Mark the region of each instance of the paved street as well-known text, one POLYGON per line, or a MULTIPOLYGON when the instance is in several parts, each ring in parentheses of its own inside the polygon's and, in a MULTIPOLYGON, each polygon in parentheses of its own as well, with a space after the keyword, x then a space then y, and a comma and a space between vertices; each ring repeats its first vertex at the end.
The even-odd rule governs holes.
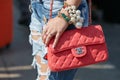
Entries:
MULTIPOLYGON (((9 49, 4 49, 0 50, 0 80, 35 80, 36 76, 37 76, 36 71, 35 69, 34 69, 30 66, 32 62, 32 58, 31 53, 32 55, 32 50, 31 46, 28 41, 29 29, 27 26, 23 26, 18 24, 19 15, 19 11, 15 6, 14 9, 14 27, 14 35, 13 40, 9 49)), ((75 77, 75 80, 120 80, 120 57, 120 24, 117 24, 107 23, 103 21, 102 22, 98 22, 102 25, 106 38, 107 45, 108 47, 109 55, 109 59, 107 62, 99 64, 89 66, 82 68, 79 69, 75 77)))

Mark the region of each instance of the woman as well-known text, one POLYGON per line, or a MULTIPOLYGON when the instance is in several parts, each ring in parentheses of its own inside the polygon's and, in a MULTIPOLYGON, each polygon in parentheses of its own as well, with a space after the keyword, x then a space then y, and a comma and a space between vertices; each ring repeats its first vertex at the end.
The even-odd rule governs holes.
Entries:
POLYGON ((80 27, 76 27, 79 28, 84 27, 88 25, 88 9, 86 0, 65 0, 67 1, 61 0, 54 0, 53 5, 51 4, 52 0, 31 0, 32 15, 31 15, 30 32, 31 30, 30 37, 30 42, 32 45, 33 49, 33 53, 34 59, 32 65, 35 67, 37 67, 38 75, 38 76, 36 80, 73 80, 74 77, 77 70, 78 69, 66 70, 68 71, 54 72, 50 71, 48 66, 47 64, 47 60, 44 59, 45 56, 47 52, 46 46, 47 46, 50 40, 54 35, 55 37, 54 43, 53 45, 53 49, 56 46, 61 34, 67 29, 72 29, 77 28, 74 26, 76 25, 80 27), (78 15, 79 13, 81 17, 82 20, 80 24, 78 21, 78 25, 76 21, 77 20, 72 19, 71 15, 73 14, 70 12, 69 12, 72 7, 73 9, 73 11, 77 11, 78 15), (52 18, 51 20, 49 15, 50 13, 51 5, 53 6, 52 13, 52 18), (70 9, 68 8, 69 6, 70 8, 70 9))

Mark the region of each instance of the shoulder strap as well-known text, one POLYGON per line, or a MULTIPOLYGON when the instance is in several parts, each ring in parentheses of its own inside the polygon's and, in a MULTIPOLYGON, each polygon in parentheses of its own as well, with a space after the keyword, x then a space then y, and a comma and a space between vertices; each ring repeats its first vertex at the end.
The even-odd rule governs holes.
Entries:
POLYGON ((51 0, 50 5, 50 20, 52 18, 52 14, 53 4, 54 0, 51 0))
MULTIPOLYGON (((89 6, 89 25, 92 24, 92 0, 88 0, 89 6)), ((51 0, 50 5, 50 20, 52 18, 52 14, 53 4, 54 0, 51 0)))

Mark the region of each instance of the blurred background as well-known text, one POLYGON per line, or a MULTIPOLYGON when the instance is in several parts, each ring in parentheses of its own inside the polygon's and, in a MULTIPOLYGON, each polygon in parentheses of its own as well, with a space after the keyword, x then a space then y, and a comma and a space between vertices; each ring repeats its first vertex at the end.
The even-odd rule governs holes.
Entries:
MULTIPOLYGON (((36 71, 36 70, 31 67, 32 60, 33 58, 31 54, 32 54, 32 50, 31 46, 28 41, 29 31, 30 16, 31 14, 29 11, 28 6, 30 2, 28 1, 30 0, 0 0, 0 46, 0 80, 35 80, 36 76, 37 76, 36 71)), ((120 12, 118 11, 119 5, 118 0, 115 1, 111 0, 107 1, 109 0, 92 0, 93 3, 92 8, 92 16, 93 24, 101 24, 105 35, 109 53, 109 58, 106 62, 93 65, 82 68, 79 68, 79 69, 75 77, 75 80, 120 80, 120 57, 119 59, 120 53, 120 35, 119 37, 120 31, 120 15, 119 17, 120 12)))

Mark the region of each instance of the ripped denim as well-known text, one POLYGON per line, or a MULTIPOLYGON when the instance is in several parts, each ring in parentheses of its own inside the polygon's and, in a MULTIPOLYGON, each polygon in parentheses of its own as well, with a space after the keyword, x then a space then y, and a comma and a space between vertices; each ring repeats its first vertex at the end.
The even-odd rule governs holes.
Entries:
MULTIPOLYGON (((44 80, 68 80, 73 80, 75 74, 77 70, 77 69, 70 70, 58 72, 51 72, 49 68, 49 66, 48 68, 47 66, 45 71, 42 71, 43 69, 42 65, 47 64, 47 60, 44 59, 44 55, 45 56, 47 52, 47 48, 46 48, 44 43, 42 41, 41 36, 41 32, 38 30, 33 30, 35 29, 32 30, 31 28, 31 32, 29 36, 29 41, 32 46, 33 50, 33 54, 32 55, 34 56, 32 66, 35 68, 37 68, 38 74, 37 79, 35 80, 42 80, 44 79, 41 79, 41 76, 45 76, 44 80), (35 57, 38 56, 40 60, 38 61, 36 60, 39 60, 35 57), (35 35, 37 38, 34 38, 35 35)), ((34 20, 34 24, 36 20, 35 21, 36 18, 32 20, 34 20)))
MULTIPOLYGON (((33 54, 33 61, 32 66, 35 68, 37 68, 38 74, 38 76, 36 80, 73 80, 75 74, 77 70, 77 69, 68 70, 59 72, 54 72, 50 71, 49 67, 47 65, 47 60, 44 59, 44 55, 45 56, 47 52, 47 47, 46 49, 45 45, 42 40, 41 37, 42 30, 45 25, 44 18, 45 16, 48 20, 49 18, 49 16, 50 0, 42 0, 43 2, 43 4, 40 3, 41 0, 31 0, 31 9, 32 7, 31 21, 30 26, 29 24, 30 30, 29 41, 32 46, 33 51, 32 56, 33 54)), ((83 26, 87 26, 88 24, 88 14, 86 0, 82 0, 81 6, 78 8, 82 10, 82 15, 84 18, 84 22, 83 26)), ((63 0, 54 0, 55 4, 53 6, 53 12, 52 17, 55 17, 56 16, 58 11, 62 8, 63 4, 63 0)), ((71 24, 69 28, 68 26, 68 29, 72 29, 76 28, 72 25, 71 24)))

